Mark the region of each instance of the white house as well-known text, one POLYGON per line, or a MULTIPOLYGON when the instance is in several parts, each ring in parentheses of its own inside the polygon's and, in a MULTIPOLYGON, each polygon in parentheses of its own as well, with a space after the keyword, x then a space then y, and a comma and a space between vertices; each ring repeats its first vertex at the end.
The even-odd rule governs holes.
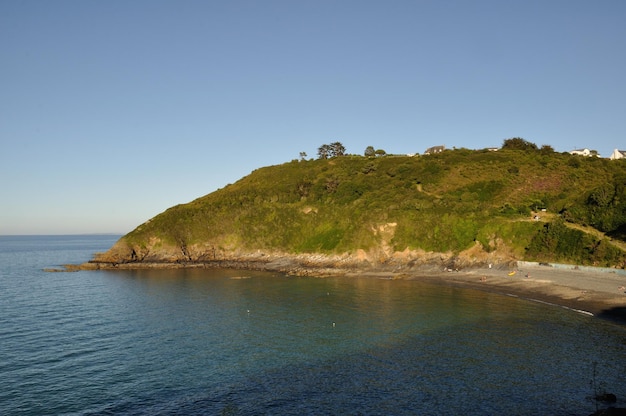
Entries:
POLYGON ((626 157, 626 150, 621 150, 615 149, 609 158, 610 159, 612 160, 621 159, 626 157))
POLYGON ((573 155, 577 155, 589 157, 589 156, 593 156, 592 152, 589 149, 585 148, 583 149, 579 149, 570 151, 569 153, 573 155))

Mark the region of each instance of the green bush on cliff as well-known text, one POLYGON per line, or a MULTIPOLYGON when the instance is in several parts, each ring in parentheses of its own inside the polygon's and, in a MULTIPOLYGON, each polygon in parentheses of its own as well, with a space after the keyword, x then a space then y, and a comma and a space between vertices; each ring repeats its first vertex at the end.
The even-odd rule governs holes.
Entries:
POLYGON ((577 264, 604 266, 622 266, 626 258, 620 249, 610 244, 607 239, 598 239, 579 230, 568 228, 563 220, 558 220, 547 224, 533 236, 527 251, 527 256, 530 260, 571 262, 577 264))

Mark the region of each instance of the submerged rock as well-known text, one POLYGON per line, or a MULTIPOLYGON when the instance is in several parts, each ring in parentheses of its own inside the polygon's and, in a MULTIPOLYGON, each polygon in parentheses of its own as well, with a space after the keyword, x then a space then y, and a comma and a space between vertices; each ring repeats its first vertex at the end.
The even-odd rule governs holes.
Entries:
POLYGON ((617 400, 617 396, 611 393, 605 393, 603 394, 597 395, 595 398, 596 401, 599 401, 609 403, 615 403, 617 400))
POLYGON ((591 416, 626 416, 626 408, 620 408, 610 407, 606 409, 599 410, 590 415, 591 416))

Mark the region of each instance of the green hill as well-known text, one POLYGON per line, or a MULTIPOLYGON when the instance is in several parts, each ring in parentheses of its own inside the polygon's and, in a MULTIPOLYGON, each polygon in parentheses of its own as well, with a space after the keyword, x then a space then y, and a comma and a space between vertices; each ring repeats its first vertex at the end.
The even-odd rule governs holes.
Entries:
POLYGON ((465 264, 498 263, 517 260, 571 263, 623 268, 626 259, 623 238, 626 227, 626 162, 556 153, 543 149, 480 151, 457 149, 424 156, 385 156, 379 157, 343 156, 307 161, 297 161, 258 169, 235 183, 186 204, 174 206, 143 224, 122 238, 109 252, 98 255, 94 261, 111 263, 186 262, 206 262, 268 256, 288 255, 345 259, 373 264, 398 263, 461 262, 465 264))

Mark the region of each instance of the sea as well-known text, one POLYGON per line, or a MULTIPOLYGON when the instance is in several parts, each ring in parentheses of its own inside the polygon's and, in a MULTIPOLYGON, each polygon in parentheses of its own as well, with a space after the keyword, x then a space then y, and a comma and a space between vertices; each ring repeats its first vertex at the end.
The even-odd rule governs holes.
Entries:
POLYGON ((90 271, 50 273, 43 269, 81 263, 112 246, 119 236, 103 235, 63 236, 0 236, 0 415, 588 415, 607 406, 626 407, 626 326, 578 312, 511 296, 413 280, 388 280, 370 277, 342 278, 305 278, 276 273, 221 269, 90 271), (617 396, 616 403, 597 402, 593 397, 607 392, 617 396))

